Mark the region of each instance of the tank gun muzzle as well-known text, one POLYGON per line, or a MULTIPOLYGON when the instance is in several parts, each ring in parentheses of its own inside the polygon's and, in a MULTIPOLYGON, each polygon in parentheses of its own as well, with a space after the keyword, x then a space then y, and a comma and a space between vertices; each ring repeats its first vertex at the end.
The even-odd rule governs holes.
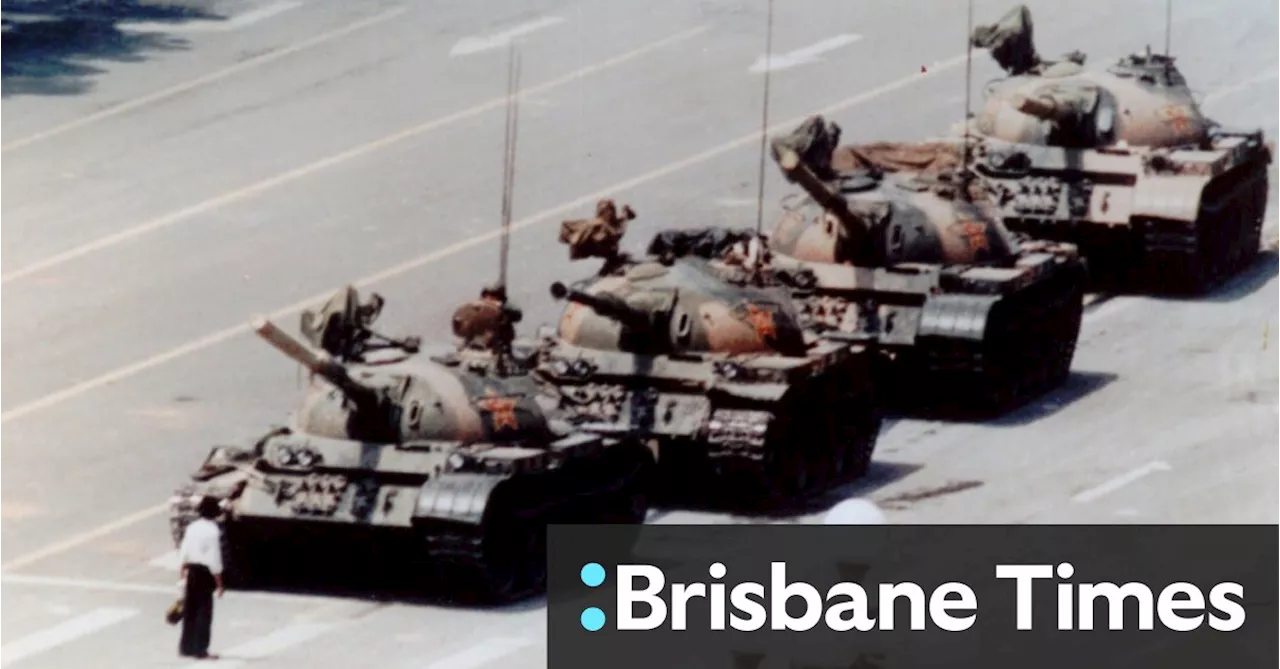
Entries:
POLYGON ((265 317, 255 317, 251 322, 254 331, 277 350, 306 368, 312 373, 321 376, 338 388, 361 409, 371 408, 379 402, 375 390, 351 378, 346 367, 332 358, 327 352, 314 349, 281 329, 265 317))
POLYGON ((618 322, 633 330, 646 331, 651 330, 652 322, 645 310, 633 307, 620 298, 609 294, 597 295, 588 293, 567 286, 561 282, 554 282, 551 287, 551 296, 557 300, 566 299, 589 308, 601 316, 618 322))

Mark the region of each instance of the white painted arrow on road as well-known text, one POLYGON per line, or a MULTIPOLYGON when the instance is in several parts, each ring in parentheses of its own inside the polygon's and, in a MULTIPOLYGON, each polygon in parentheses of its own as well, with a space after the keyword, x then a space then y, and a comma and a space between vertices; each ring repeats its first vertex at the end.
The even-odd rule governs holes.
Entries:
POLYGON ((850 34, 842 34, 790 52, 785 54, 775 55, 763 55, 748 69, 752 73, 759 74, 768 71, 776 71, 790 68, 818 61, 822 54, 854 43, 862 39, 862 35, 850 34))
POLYGON ((515 26, 501 32, 486 36, 476 36, 464 38, 454 45, 450 52, 450 56, 468 55, 506 46, 515 38, 561 23, 565 20, 558 17, 546 17, 515 26))

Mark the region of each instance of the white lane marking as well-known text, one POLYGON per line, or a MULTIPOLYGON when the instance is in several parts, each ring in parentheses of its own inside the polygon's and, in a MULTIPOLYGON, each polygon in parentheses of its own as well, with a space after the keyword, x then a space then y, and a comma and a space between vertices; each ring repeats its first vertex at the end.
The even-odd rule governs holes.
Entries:
POLYGON ((138 32, 192 33, 229 32, 245 28, 267 19, 302 6, 304 4, 295 0, 282 0, 235 16, 225 20, 194 20, 183 22, 124 21, 115 24, 122 30, 138 32))
MULTIPOLYGON (((234 338, 251 330, 248 322, 218 331, 151 357, 76 384, 0 413, 0 423, 24 416, 170 361, 234 338)), ((738 138, 570 201, 562 203, 513 223, 510 230, 517 231, 596 201, 684 170, 759 140, 759 134, 753 133, 738 138)), ((354 285, 362 287, 378 283, 454 255, 497 238, 501 232, 491 231, 463 240, 356 281, 354 285)), ((927 73, 916 74, 847 98, 821 109, 815 110, 814 114, 828 114, 865 103, 957 66, 964 62, 964 55, 933 64, 927 73)), ((331 289, 270 313, 269 318, 275 319, 293 314, 323 301, 332 295, 331 289)), ((770 134, 790 130, 809 116, 805 115, 770 126, 766 131, 770 134)))
POLYGON ((742 198, 732 197, 718 198, 712 202, 716 207, 729 208, 752 207, 757 206, 757 200, 754 198, 740 197, 742 198))
MULTIPOLYGON (((333 624, 305 623, 285 627, 262 637, 241 644, 231 648, 221 655, 216 665, 222 667, 239 667, 243 665, 243 660, 251 660, 264 658, 315 638, 332 628, 333 624)), ((193 669, 208 666, 208 661, 199 661, 189 666, 193 669)))
POLYGON ((36 654, 47 651, 138 615, 139 611, 134 609, 114 608, 99 608, 80 616, 26 636, 0 647, 0 665, 6 666, 36 654))
POLYGON ((17 574, 7 574, 0 578, 0 583, 7 584, 50 587, 85 590, 109 592, 129 592, 134 593, 176 595, 178 591, 176 586, 167 587, 140 583, 128 583, 76 578, 71 578, 17 574))
MULTIPOLYGON (((7 574, 0 578, 0 583, 24 586, 120 593, 135 593, 173 597, 179 594, 179 586, 175 584, 166 586, 143 583, 134 583, 75 578, 18 574, 7 574)), ((290 603, 329 601, 330 597, 317 594, 264 592, 231 590, 226 592, 224 596, 229 599, 241 599, 290 603)))
POLYGON ((1219 89, 1210 94, 1203 99, 1202 103, 1209 103, 1244 90, 1250 87, 1263 82, 1280 76, 1280 71, 1270 71, 1219 89))
MULTIPOLYGON (((250 324, 244 323, 211 334, 165 352, 74 385, 0 414, 0 423, 27 415, 181 357, 204 349, 251 331, 250 324)), ((595 202, 601 198, 615 195, 703 163, 728 152, 759 141, 759 132, 753 132, 704 151, 543 211, 512 223, 510 231, 517 231, 595 202)), ((354 282, 355 287, 364 288, 441 260, 497 238, 501 231, 491 231, 461 241, 410 260, 354 282)), ((810 113, 826 115, 863 104, 963 64, 966 56, 960 55, 931 65, 926 73, 915 74, 846 98, 810 113)), ((92 533, 95 537, 110 531, 100 528, 16 559, 8 564, 25 565, 88 541, 83 536, 92 533)), ((331 289, 278 310, 269 316, 273 319, 296 313, 331 297, 331 289)), ((167 510, 168 504, 161 504, 107 525, 130 524, 167 510)), ((766 129, 766 135, 790 130, 810 116, 806 114, 776 124, 766 129)))
POLYGON ((522 637, 498 637, 485 639, 479 643, 461 651, 440 659, 426 666, 426 669, 476 669, 489 663, 503 658, 517 651, 522 650, 535 644, 533 639, 522 637))
POLYGON ((149 561, 148 565, 169 571, 178 571, 180 566, 179 561, 179 554, 177 550, 172 550, 161 555, 149 561))
POLYGON ((1073 497, 1072 501, 1076 503, 1088 503, 1116 491, 1157 471, 1171 471, 1171 466, 1162 461, 1152 461, 1126 473, 1116 477, 1100 485, 1082 492, 1073 497))
POLYGON ((151 517, 169 509, 169 503, 165 502, 133 513, 129 515, 93 529, 78 534, 34 552, 0 565, 0 571, 9 571, 91 541, 151 517))
POLYGON ((0 153, 32 144, 153 103, 164 100, 204 85, 219 81, 239 73, 305 50, 385 21, 405 13, 408 9, 400 7, 340 27, 278 50, 274 50, 185 82, 119 104, 89 115, 16 140, 0 147, 0 153))
MULTIPOLYGON (((6 283, 132 239, 191 219, 197 216, 295 181, 309 175, 437 129, 465 120, 504 106, 508 98, 504 96, 391 134, 248 185, 56 254, 0 277, 0 283, 6 283)), ((524 90, 520 100, 575 82, 587 76, 625 63, 671 43, 690 38, 708 30, 706 25, 650 43, 615 57, 588 66, 524 90)))
POLYGON ((784 54, 768 54, 760 56, 754 64, 749 68, 749 72, 757 74, 788 69, 820 60, 822 54, 856 42, 862 39, 862 35, 850 34, 842 34, 784 54))
POLYGON ((506 46, 515 38, 564 22, 564 19, 557 17, 546 17, 514 26, 506 30, 486 36, 474 36, 463 38, 454 45, 449 53, 450 57, 473 54, 506 46))

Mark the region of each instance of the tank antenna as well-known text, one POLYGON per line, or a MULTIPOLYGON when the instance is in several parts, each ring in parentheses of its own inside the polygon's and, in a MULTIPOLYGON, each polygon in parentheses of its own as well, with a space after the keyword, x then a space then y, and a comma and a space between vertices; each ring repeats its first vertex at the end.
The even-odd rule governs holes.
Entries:
POLYGON ((973 40, 972 36, 973 26, 973 0, 967 0, 966 52, 965 99, 962 168, 961 176, 963 193, 967 194, 970 177, 971 147, 970 134, 971 114, 972 60, 973 40))
POLYGON ((499 286, 506 289, 509 248, 509 237, 512 214, 512 202, 518 110, 519 76, 519 57, 513 42, 509 50, 508 85, 508 93, 504 149, 503 193, 501 219, 501 233, 499 286))
POLYGON ((759 161, 758 178, 757 211, 756 234, 761 236, 763 227, 763 210, 765 170, 769 107, 770 74, 772 67, 772 48, 773 14, 774 0, 768 0, 766 35, 765 63, 759 161))
POLYGON ((1166 61, 1171 56, 1171 26, 1172 0, 1166 0, 1166 19, 1165 50, 1166 61))

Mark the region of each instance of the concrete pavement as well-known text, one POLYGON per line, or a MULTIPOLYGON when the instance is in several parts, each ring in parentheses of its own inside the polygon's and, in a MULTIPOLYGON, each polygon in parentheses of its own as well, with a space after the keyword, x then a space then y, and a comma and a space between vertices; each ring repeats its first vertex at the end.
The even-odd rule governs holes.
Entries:
MULTIPOLYGON (((640 214, 628 243, 639 246, 659 227, 753 223, 761 76, 749 70, 764 53, 764 2, 521 2, 506 0, 477 8, 426 3, 307 3, 225 31, 172 30, 186 49, 148 53, 144 61, 98 64, 72 94, 6 87, 3 147, 4 292, 3 487, 3 654, 16 642, 23 666, 176 666, 174 634, 159 621, 174 578, 161 559, 170 548, 160 503, 215 442, 258 432, 290 410, 299 387, 295 367, 244 332, 250 314, 276 312, 358 279, 387 296, 386 329, 444 339, 451 308, 496 274, 497 244, 483 239, 498 227, 504 49, 472 50, 521 29, 527 99, 522 103, 511 276, 530 327, 555 315, 546 288, 552 280, 591 270, 570 265, 553 235, 558 220, 584 215, 603 192, 633 204, 640 214), (283 53, 271 60, 218 75, 263 54, 283 53)), ((893 522, 1277 522, 1277 262, 1274 252, 1217 294, 1194 302, 1118 296, 1091 308, 1070 384, 1045 400, 992 424, 895 422, 882 439, 874 477, 849 491, 881 501, 893 522)), ((819 1, 778 7, 773 51, 785 54, 845 33, 861 37, 772 76, 771 122, 781 123, 824 108, 853 141, 939 134, 963 113, 964 5, 928 0, 928 11, 903 11, 899 3, 819 1)), ((408 667, 544 666, 542 619, 536 604, 509 611, 476 611, 322 598, 265 598, 229 592, 214 632, 217 648, 267 666, 388 663, 408 667)), ((1242 0, 1175 13, 1173 46, 1184 72, 1220 120, 1277 134, 1275 6, 1242 0)), ((1095 61, 1163 42, 1164 3, 1031 3, 1042 53, 1082 49, 1095 61)), ((227 22, 274 4, 263 1, 215 4, 227 22)), ((725 522, 725 516, 672 511, 655 522, 725 522)), ((984 53, 974 54, 974 88, 999 73, 984 53)), ((787 189, 769 165, 766 216, 787 189)), ((1004 3, 978 2, 977 17, 998 17, 1004 3)), ((1275 239, 1274 185, 1268 238, 1275 239)))

